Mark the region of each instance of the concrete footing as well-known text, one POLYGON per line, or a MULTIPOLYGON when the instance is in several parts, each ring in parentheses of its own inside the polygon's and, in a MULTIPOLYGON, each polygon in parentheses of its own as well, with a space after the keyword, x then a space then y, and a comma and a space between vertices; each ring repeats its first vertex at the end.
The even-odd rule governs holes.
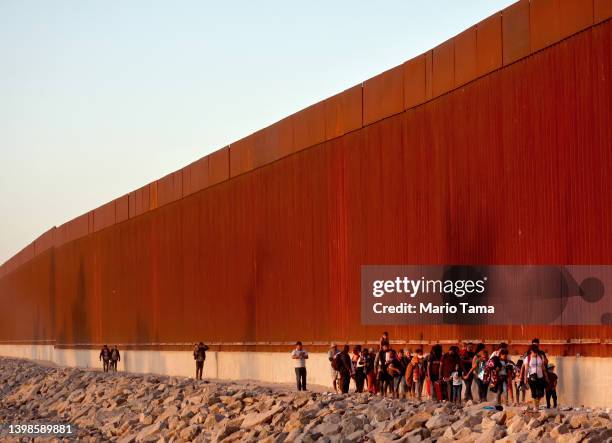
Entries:
MULTIPOLYGON (((586 357, 550 357, 551 362, 556 363, 556 371, 559 377, 558 389, 559 399, 562 405, 611 407, 612 403, 610 397, 612 382, 612 358, 586 357)), ((277 383, 295 383, 293 362, 288 353, 272 352, 208 352, 204 370, 204 377, 211 379, 242 380, 254 380, 277 383)), ((191 351, 170 351, 122 350, 121 361, 118 366, 120 371, 193 377, 195 373, 195 365, 191 351)), ((101 368, 101 363, 98 359, 99 351, 88 349, 72 349, 56 348, 52 345, 22 345, 9 344, 0 346, 0 355, 50 362, 62 366, 89 368, 101 368)), ((331 387, 331 370, 326 353, 311 353, 307 362, 308 383, 331 387)))

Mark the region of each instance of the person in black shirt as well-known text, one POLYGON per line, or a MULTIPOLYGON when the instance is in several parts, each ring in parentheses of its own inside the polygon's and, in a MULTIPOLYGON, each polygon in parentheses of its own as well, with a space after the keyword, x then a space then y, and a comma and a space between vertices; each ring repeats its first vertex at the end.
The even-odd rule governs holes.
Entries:
POLYGON ((467 378, 463 378, 466 390, 464 396, 464 400, 473 400, 472 391, 473 373, 469 371, 472 367, 472 364, 475 354, 473 350, 473 345, 470 341, 470 343, 464 343, 463 349, 459 352, 459 356, 461 360, 461 368, 462 374, 468 374, 467 378))
POLYGON ((108 372, 109 368, 109 364, 111 355, 110 351, 107 345, 105 344, 101 350, 99 356, 99 361, 100 359, 103 363, 103 368, 104 372, 108 372))
POLYGON ((376 374, 377 390, 384 398, 387 390, 390 386, 389 376, 387 372, 387 358, 388 346, 387 344, 383 344, 377 354, 375 359, 374 366, 376 374))
POLYGON ((117 364, 119 360, 120 362, 120 354, 118 349, 116 345, 114 345, 112 350, 111 351, 110 355, 111 363, 110 361, 112 371, 116 372, 117 370, 117 364))
POLYGON ((404 378, 405 368, 394 349, 390 351, 390 356, 387 367, 387 372, 390 380, 392 396, 395 399, 399 398, 399 393, 401 381, 404 378))
POLYGON ((351 358, 349 354, 349 345, 345 345, 342 352, 339 353, 335 356, 337 369, 340 375, 340 385, 342 394, 348 393, 350 384, 350 380, 354 372, 351 358))
POLYGON ((355 366, 355 374, 356 392, 360 393, 363 392, 365 382, 367 375, 367 367, 369 355, 368 350, 362 347, 359 357, 357 359, 355 366))
POLYGON ((196 365, 196 380, 202 380, 202 376, 204 363, 206 358, 206 352, 209 348, 201 342, 200 342, 194 350, 193 354, 196 365))

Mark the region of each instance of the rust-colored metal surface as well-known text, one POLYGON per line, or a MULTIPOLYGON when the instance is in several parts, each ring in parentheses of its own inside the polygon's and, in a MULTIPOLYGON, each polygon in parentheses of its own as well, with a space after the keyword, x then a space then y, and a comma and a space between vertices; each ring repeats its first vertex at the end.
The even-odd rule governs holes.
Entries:
POLYGON ((115 200, 115 213, 116 223, 120 223, 127 220, 129 217, 129 195, 125 195, 115 200))
POLYGON ((560 9, 559 0, 530 0, 530 30, 531 50, 536 51, 552 44, 560 39, 560 9))
POLYGON ((206 156, 192 163, 183 169, 183 193, 185 197, 208 187, 209 183, 209 158, 206 156))
MULTIPOLYGON (((299 113, 253 135, 251 169, 231 177, 233 148, 225 148, 183 169, 167 187, 164 178, 129 194, 127 201, 128 218, 97 231, 94 211, 56 228, 53 248, 38 251, 35 242, 3 266, 0 281, 0 342, 52 340, 64 346, 110 342, 138 345, 186 343, 201 339, 237 349, 274 349, 297 339, 312 343, 333 341, 370 342, 380 336, 380 328, 360 325, 360 267, 365 264, 608 264, 612 262, 612 200, 607 196, 612 188, 611 118, 612 25, 609 20, 499 69, 495 69, 497 44, 481 48, 481 25, 476 26, 476 75, 488 74, 431 100, 446 87, 447 76, 436 80, 449 58, 432 50, 364 87, 364 126, 350 103, 360 103, 361 87, 355 87, 325 102, 324 111, 307 118, 299 113), (297 119, 316 120, 315 138, 309 139, 297 119), (407 101, 409 79, 411 70, 417 79, 407 101), (177 199, 177 179, 184 197, 177 199), (304 143, 323 141, 300 150, 304 143)), ((523 326, 451 325, 388 327, 393 339, 406 341, 511 340, 513 350, 521 350, 533 336, 539 336, 553 354, 611 355, 612 325, 523 326)), ((524 22, 523 5, 504 26, 515 32, 514 21, 524 22)), ((455 68, 457 55, 470 48, 473 34, 454 48, 455 68)), ((485 21, 492 36, 500 29, 499 15, 485 21)), ((511 48, 514 58, 525 42, 511 48)))
POLYGON ((450 39, 433 49, 433 91, 434 97, 445 93, 452 89, 455 85, 455 62, 454 58, 455 52, 455 39, 450 39))
POLYGON ((583 29, 593 24, 594 18, 594 4, 592 0, 530 0, 530 26, 531 52, 536 51, 546 47, 583 29))
POLYGON ((111 201, 93 211, 93 225, 94 223, 93 231, 95 232, 101 230, 110 226, 114 225, 116 221, 116 214, 115 201, 111 201))
POLYGON ((264 129, 264 141, 266 150, 265 156, 271 160, 269 161, 274 161, 283 157, 291 154, 295 151, 294 120, 294 116, 290 116, 264 129))
POLYGON ((53 227, 40 236, 34 241, 35 255, 38 255, 43 252, 53 247, 55 243, 55 234, 57 228, 53 227))
POLYGON ((316 145, 325 141, 325 102, 322 101, 303 110, 297 113, 293 116, 294 120, 294 149, 297 151, 316 145))
POLYGON ((158 183, 156 180, 148 185, 149 187, 149 209, 151 210, 155 209, 160 206, 159 205, 158 187, 158 183))
POLYGON ((502 20, 501 13, 496 13, 477 24, 477 76, 481 76, 502 67, 502 20))
POLYGON ((502 11, 503 60, 503 64, 508 65, 529 54, 530 50, 530 0, 520 0, 502 11))
POLYGON ((563 1, 559 0, 558 5, 559 28, 560 32, 560 38, 564 38, 569 36, 586 28, 594 23, 594 2, 591 0, 569 0, 563 1))
POLYGON ((404 103, 403 92, 403 84, 404 82, 402 66, 398 66, 365 81, 363 88, 363 124, 367 125, 402 111, 404 103))
POLYGON ((134 191, 129 194, 129 218, 133 218, 143 214, 150 210, 150 188, 148 184, 134 191))
POLYGON ((36 343, 54 339, 54 319, 55 307, 54 280, 53 249, 49 249, 32 258, 0 279, 0 301, 1 305, 0 314, 0 342, 36 343))
POLYGON ((404 99, 404 109, 408 109, 418 105, 426 101, 426 56, 423 54, 404 63, 404 77, 403 81, 404 99))
POLYGON ((255 149, 255 135, 253 134, 231 144, 229 148, 230 166, 230 177, 234 177, 249 171, 253 168, 253 156, 255 149))
POLYGON ((157 202, 159 206, 162 206, 182 198, 183 196, 183 176, 182 178, 183 171, 179 170, 165 176, 157 181, 157 202))
POLYGON ((214 185, 229 179, 230 170, 229 147, 227 147, 212 153, 208 157, 208 164, 209 168, 208 173, 208 185, 214 185))
POLYGON ((363 86, 359 84, 325 100, 325 139, 328 140, 340 136, 357 129, 361 128, 363 124, 362 119, 363 107, 363 86))
POLYGON ((454 54, 454 87, 460 86, 476 78, 477 74, 477 26, 469 28, 455 37, 454 54))
POLYGON ((598 23, 606 20, 612 17, 612 3, 608 0, 594 0, 593 6, 594 8, 594 23, 598 23))

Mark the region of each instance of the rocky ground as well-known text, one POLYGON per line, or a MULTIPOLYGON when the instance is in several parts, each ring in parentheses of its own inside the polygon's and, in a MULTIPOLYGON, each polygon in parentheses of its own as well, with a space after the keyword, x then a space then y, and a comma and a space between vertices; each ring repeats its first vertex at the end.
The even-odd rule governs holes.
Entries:
MULTIPOLYGON (((0 358, 0 441, 27 441, 32 439, 9 434, 8 424, 72 424, 74 433, 68 439, 72 441, 165 442, 201 441, 206 442, 311 442, 356 442, 363 441, 386 442, 444 442, 448 441, 481 442, 505 441, 582 442, 612 441, 612 426, 608 409, 576 409, 565 411, 543 411, 528 413, 518 408, 508 408, 501 412, 484 409, 482 404, 458 407, 430 402, 414 403, 361 394, 340 395, 324 393, 297 393, 284 388, 262 387, 253 383, 201 382, 186 378, 118 373, 107 374, 97 371, 45 366, 24 360, 0 358)), ((47 441, 55 439, 48 435, 33 440, 47 441)))

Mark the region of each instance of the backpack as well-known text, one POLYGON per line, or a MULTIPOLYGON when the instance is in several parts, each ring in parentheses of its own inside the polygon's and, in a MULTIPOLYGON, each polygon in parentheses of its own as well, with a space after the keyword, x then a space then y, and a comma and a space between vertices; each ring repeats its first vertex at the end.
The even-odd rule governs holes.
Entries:
POLYGON ((489 359, 485 366, 484 371, 483 382, 488 384, 497 385, 497 372, 493 370, 496 366, 495 356, 494 358, 489 359))

